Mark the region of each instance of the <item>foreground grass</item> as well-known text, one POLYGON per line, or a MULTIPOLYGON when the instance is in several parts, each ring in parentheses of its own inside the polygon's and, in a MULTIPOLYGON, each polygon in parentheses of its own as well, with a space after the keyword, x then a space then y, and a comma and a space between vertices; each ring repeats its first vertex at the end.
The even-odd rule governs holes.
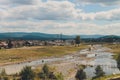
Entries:
POLYGON ((37 59, 51 57, 58 57, 69 54, 73 53, 82 49, 84 49, 88 47, 89 46, 81 44, 79 47, 69 46, 41 46, 27 47, 20 48, 8 49, 1 49, 0 52, 0 62, 1 66, 4 62, 4 64, 7 63, 7 64, 15 62, 19 62, 32 60, 37 59))
POLYGON ((102 77, 95 79, 93 80, 108 80, 118 78, 120 77, 120 74, 115 74, 117 75, 110 75, 102 77))
POLYGON ((31 75, 34 75, 34 79, 30 79, 33 80, 52 80, 54 79, 48 79, 48 75, 45 74, 48 74, 48 72, 50 76, 51 72, 53 73, 52 77, 53 76, 57 78, 55 79, 54 80, 64 80, 64 77, 61 72, 57 72, 57 74, 55 70, 54 72, 54 67, 50 67, 46 64, 45 64, 40 67, 35 68, 37 69, 33 69, 29 66, 27 66, 22 69, 20 73, 13 74, 9 75, 7 75, 5 71, 1 73, 0 74, 0 80, 22 80, 20 78, 24 75, 29 76, 30 78, 31 74, 30 75, 31 71, 33 74, 31 75), (40 75, 39 73, 43 72, 42 73, 44 72, 44 75, 41 74, 43 77, 41 78, 40 79, 40 75), (45 79, 41 79, 45 76, 47 78, 45 79), (48 67, 44 67, 46 65, 48 67), (22 71, 22 76, 21 74, 22 71), (44 68, 43 70, 43 66, 44 68))

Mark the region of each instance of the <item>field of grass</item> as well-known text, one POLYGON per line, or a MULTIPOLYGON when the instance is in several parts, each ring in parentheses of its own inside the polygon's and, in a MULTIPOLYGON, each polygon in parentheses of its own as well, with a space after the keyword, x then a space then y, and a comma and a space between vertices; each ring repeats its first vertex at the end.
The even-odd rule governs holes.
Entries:
POLYGON ((120 74, 115 74, 117 75, 112 75, 101 77, 93 80, 107 80, 114 79, 120 77, 120 74))
POLYGON ((105 44, 105 46, 111 49, 111 52, 115 54, 114 57, 114 59, 117 59, 118 55, 120 55, 120 44, 105 44))
POLYGON ((7 64, 12 63, 26 61, 37 59, 42 58, 53 57, 57 57, 73 53, 80 50, 89 47, 86 45, 81 44, 79 47, 71 46, 41 46, 27 47, 20 48, 8 49, 1 49, 0 52, 0 65, 7 63, 7 64))

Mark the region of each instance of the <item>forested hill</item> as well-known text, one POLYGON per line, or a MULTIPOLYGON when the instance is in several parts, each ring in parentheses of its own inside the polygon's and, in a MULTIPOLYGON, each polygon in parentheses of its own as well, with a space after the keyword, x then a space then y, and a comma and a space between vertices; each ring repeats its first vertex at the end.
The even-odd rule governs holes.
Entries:
MULTIPOLYGON (((34 33, 36 32, 32 33, 18 32, 13 32, 9 33, 0 33, 0 39, 16 39, 31 40, 48 40, 59 39, 63 38, 61 39, 73 39, 77 36, 75 35, 67 35, 61 34, 63 35, 59 34, 54 34, 40 33, 34 33)), ((95 39, 104 40, 109 40, 107 39, 113 40, 111 39, 115 40, 113 39, 119 40, 120 38, 120 36, 116 36, 112 35, 108 36, 102 35, 80 35, 81 39, 93 39, 97 40, 95 39)))
POLYGON ((75 38, 75 36, 65 35, 57 34, 53 34, 39 33, 32 33, 18 32, 13 32, 11 33, 0 33, 0 39, 17 39, 30 40, 44 40, 48 39, 46 40, 51 39, 61 39, 59 38, 65 39, 69 39, 73 38, 71 39, 75 38))

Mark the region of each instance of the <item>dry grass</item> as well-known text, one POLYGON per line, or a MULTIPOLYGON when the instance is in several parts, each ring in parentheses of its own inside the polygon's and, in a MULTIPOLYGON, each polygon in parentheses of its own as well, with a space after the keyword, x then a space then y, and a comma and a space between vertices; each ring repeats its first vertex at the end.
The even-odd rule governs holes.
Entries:
MULTIPOLYGON (((117 78, 119 78, 120 76, 120 74, 115 74, 117 75, 112 75, 101 77, 93 80, 109 80, 117 78)), ((118 80, 119 80, 120 79, 118 79, 118 80)))
POLYGON ((53 57, 57 57, 73 53, 77 51, 82 49, 87 48, 87 45, 80 45, 80 47, 68 46, 43 46, 29 47, 20 48, 8 49, 4 49, 0 50, 0 64, 10 63, 13 62, 11 63, 16 62, 26 61, 42 58, 53 57))
POLYGON ((114 56, 115 60, 118 56, 119 54, 120 56, 120 44, 105 44, 106 47, 110 48, 112 53, 117 54, 114 56))
POLYGON ((112 52, 115 53, 120 53, 120 44, 106 44, 106 46, 110 48, 111 50, 112 48, 112 52))

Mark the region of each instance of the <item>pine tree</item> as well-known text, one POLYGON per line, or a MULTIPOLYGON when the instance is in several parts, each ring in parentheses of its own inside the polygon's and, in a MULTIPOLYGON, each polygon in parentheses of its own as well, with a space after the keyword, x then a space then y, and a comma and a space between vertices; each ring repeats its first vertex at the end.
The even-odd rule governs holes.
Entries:
POLYGON ((86 79, 86 73, 82 70, 84 69, 79 69, 81 70, 78 70, 75 76, 76 80, 82 80, 86 79))
POLYGON ((32 70, 31 67, 27 66, 26 67, 25 66, 21 72, 20 71, 21 80, 34 80, 35 74, 32 70))
POLYGON ((12 41, 10 39, 8 42, 8 48, 12 48, 13 46, 12 41))
POLYGON ((80 36, 76 36, 75 41, 75 42, 79 47, 80 41, 80 36))
POLYGON ((6 76, 7 75, 5 69, 2 69, 1 73, 0 74, 2 76, 6 76))
POLYGON ((48 80, 48 79, 52 80, 56 80, 56 75, 55 77, 54 73, 49 71, 49 66, 48 68, 47 64, 45 64, 42 69, 42 71, 38 74, 39 78, 43 79, 44 80, 48 80))

